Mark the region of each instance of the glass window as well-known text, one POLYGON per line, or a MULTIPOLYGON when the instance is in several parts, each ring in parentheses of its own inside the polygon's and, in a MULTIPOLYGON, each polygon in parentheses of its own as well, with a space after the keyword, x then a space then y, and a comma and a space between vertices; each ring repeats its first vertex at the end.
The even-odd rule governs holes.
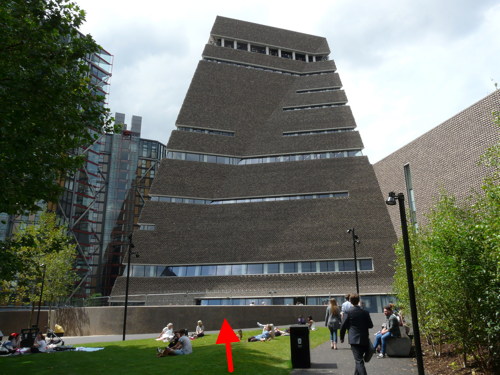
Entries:
POLYGON ((296 53, 295 56, 296 60, 306 61, 306 58, 304 54, 302 54, 296 53))
POLYGON ((361 270, 369 270, 369 271, 373 270, 373 266, 372 261, 371 259, 361 259, 363 260, 358 260, 359 268, 361 270))
POLYGON ((198 154, 187 153, 186 156, 186 160, 191 161, 199 161, 200 157, 198 154))
POLYGON ((156 276, 159 277, 164 276, 163 273, 165 271, 166 267, 162 266, 157 266, 156 269, 156 276))
POLYGON ((206 266, 201 266, 201 276, 214 276, 216 273, 216 266, 214 265, 204 265, 206 266))
POLYGON ((354 261, 352 260, 342 260, 344 261, 339 261, 339 271, 354 271, 354 261))
POLYGON ((246 50, 244 51, 248 50, 248 45, 247 43, 237 42, 237 49, 240 50, 246 50))
POLYGON ((185 157, 184 153, 178 152, 174 152, 172 153, 173 159, 179 160, 183 160, 185 157))
POLYGON ((274 49, 270 48, 269 50, 269 54, 273 56, 278 56, 278 49, 274 49))
POLYGON ((145 266, 141 265, 135 265, 131 267, 131 276, 134 277, 144 277, 145 273, 145 266))
POLYGON ((292 59, 292 56, 293 58, 292 52, 288 51, 283 51, 282 49, 281 53, 281 57, 284 58, 292 59))
POLYGON ((263 274, 263 264, 248 264, 247 267, 247 274, 263 274))
POLYGON ((172 267, 167 266, 167 267, 164 268, 162 272, 161 276, 165 277, 170 276, 176 276, 176 274, 172 271, 172 267))
POLYGON ((177 266, 175 267, 171 267, 171 270, 173 274, 173 276, 178 276, 182 277, 185 276, 185 269, 186 267, 181 266, 177 266))
POLYGON ((224 40, 224 47, 234 48, 234 42, 230 40, 224 40))
POLYGON ((335 271, 335 262, 333 261, 321 261, 320 264, 320 272, 331 272, 335 271))
POLYGON ((231 265, 231 274, 234 275, 242 275, 244 270, 242 264, 237 264, 235 265, 231 265))
POLYGON ((302 262, 302 272, 316 272, 316 262, 302 262))
POLYGON ((187 266, 186 269, 186 276, 195 276, 196 274, 196 266, 187 266))
POLYGON ((279 273, 280 264, 278 263, 271 263, 267 265, 267 273, 270 274, 274 274, 279 273))
POLYGON ((145 266, 145 277, 155 277, 156 275, 156 267, 154 266, 145 266))
POLYGON ((254 52, 264 54, 266 53, 266 48, 262 46, 251 45, 251 52, 254 52))
POLYGON ((231 266, 229 265, 217 265, 216 268, 216 275, 220 276, 223 275, 229 275, 231 270, 231 266))
POLYGON ((298 269, 298 264, 295 262, 286 262, 288 263, 283 263, 284 269, 283 267, 284 273, 297 273, 298 269))
POLYGON ((214 155, 207 155, 207 162, 212 163, 216 163, 217 161, 217 157, 214 155))
POLYGON ((246 300, 242 298, 235 298, 230 301, 232 301, 232 305, 245 305, 245 302, 246 300))

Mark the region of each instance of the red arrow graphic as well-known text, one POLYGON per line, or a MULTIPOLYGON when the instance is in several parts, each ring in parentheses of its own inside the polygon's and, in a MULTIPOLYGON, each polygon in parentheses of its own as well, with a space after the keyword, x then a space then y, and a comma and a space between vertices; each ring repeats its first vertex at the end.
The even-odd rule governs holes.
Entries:
POLYGON ((217 339, 216 344, 226 344, 226 355, 228 366, 228 372, 232 373, 234 370, 233 364, 232 355, 231 343, 240 341, 229 324, 225 318, 222 325, 222 326, 217 339))

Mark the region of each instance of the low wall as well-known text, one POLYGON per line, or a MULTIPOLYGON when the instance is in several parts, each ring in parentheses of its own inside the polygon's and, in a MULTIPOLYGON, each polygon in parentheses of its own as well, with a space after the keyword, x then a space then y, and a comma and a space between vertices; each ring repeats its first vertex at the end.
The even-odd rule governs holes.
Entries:
MULTIPOLYGON (((167 323, 172 322, 175 329, 187 328, 190 332, 194 331, 197 321, 202 320, 206 330, 219 330, 225 318, 234 329, 257 327, 256 323, 272 323, 278 326, 284 326, 296 323, 298 316, 302 315, 306 317, 310 315, 317 321, 324 321, 326 306, 309 306, 303 305, 293 306, 191 306, 129 306, 127 310, 127 334, 159 333, 167 323)), ((124 307, 86 307, 84 308, 67 308, 51 311, 51 326, 57 323, 64 327, 66 336, 108 335, 115 334, 123 334, 124 307)), ((0 328, 6 335, 11 332, 20 332, 20 328, 29 328, 29 317, 25 316, 26 311, 5 311, 0 313, 0 328)), ((48 315, 47 311, 41 311, 39 326, 45 331, 48 315)))
MULTIPOLYGON (((20 333, 22 329, 30 328, 37 323, 38 310, 33 311, 29 310, 7 310, 5 311, 0 311, 0 331, 3 332, 4 336, 7 336, 11 333, 15 332, 20 333)), ((38 326, 45 332, 48 325, 48 310, 41 310, 38 319, 38 326)))

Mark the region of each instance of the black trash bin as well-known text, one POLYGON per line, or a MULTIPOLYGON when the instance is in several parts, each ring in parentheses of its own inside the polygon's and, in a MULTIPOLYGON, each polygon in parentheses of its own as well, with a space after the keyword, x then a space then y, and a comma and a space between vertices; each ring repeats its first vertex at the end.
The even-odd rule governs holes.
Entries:
POLYGON ((291 325, 290 328, 291 358, 293 368, 311 368, 310 354, 309 331, 308 326, 300 325, 291 325))

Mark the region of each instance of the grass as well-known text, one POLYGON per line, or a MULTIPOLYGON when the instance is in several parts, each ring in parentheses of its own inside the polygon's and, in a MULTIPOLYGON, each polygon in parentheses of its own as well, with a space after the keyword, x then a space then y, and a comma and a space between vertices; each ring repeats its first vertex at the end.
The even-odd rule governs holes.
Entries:
MULTIPOLYGON (((215 345, 217 335, 208 335, 203 338, 192 341, 193 351, 192 355, 172 357, 157 358, 155 353, 159 343, 152 339, 86 344, 85 347, 104 347, 104 350, 93 352, 78 352, 72 351, 43 354, 0 357, 0 367, 5 374, 10 373, 49 375, 61 374, 68 375, 87 375, 102 374, 109 375, 162 374, 221 374, 228 373, 227 367, 225 345, 215 345)), ((231 344, 232 350, 234 370, 233 374, 288 375, 291 371, 290 348, 290 338, 286 336, 278 337, 271 341, 265 342, 247 342, 245 338, 261 333, 259 330, 244 332, 244 341, 231 344)), ((322 327, 317 330, 310 332, 310 345, 311 349, 328 340, 329 332, 327 328, 322 327)))

